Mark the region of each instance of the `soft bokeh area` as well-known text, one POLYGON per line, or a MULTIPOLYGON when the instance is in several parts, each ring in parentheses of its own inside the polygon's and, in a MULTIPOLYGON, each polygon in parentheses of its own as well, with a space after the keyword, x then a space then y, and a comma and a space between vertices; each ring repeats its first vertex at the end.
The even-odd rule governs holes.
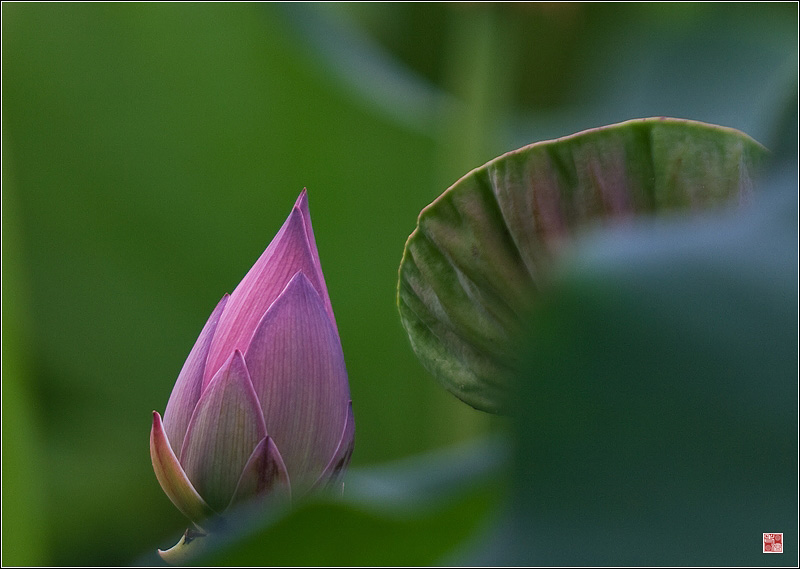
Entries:
POLYGON ((420 210, 471 168, 525 144, 639 116, 679 116, 741 129, 770 148, 791 153, 797 132, 797 8, 795 4, 312 4, 2 3, 3 565, 112 565, 154 562, 153 551, 173 545, 187 523, 158 487, 147 450, 152 410, 163 411, 175 379, 202 326, 222 294, 232 290, 276 233, 302 188, 307 188, 316 239, 345 354, 356 422, 356 445, 347 486, 354 503, 393 503, 393 518, 377 507, 360 510, 337 505, 301 512, 276 529, 272 558, 223 558, 225 563, 387 565, 448 563, 483 558, 476 556, 507 498, 502 482, 509 448, 535 452, 535 428, 511 429, 506 420, 473 410, 444 391, 416 360, 398 317, 395 298, 400 257, 420 210), (471 475, 476 489, 415 518, 402 509, 439 496, 436 484, 452 488, 471 475), (320 543, 319 557, 308 557, 308 528, 327 524, 349 537, 320 543), (389 464, 407 486, 387 489, 375 484, 389 464))

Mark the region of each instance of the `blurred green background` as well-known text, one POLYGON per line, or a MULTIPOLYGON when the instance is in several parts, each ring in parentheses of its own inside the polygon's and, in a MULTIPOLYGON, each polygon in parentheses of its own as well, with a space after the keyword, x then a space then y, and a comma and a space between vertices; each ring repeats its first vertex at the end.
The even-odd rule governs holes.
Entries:
POLYGON ((332 4, 2 4, 3 283, 3 564, 125 565, 176 537, 186 522, 163 494, 151 470, 148 449, 151 410, 163 411, 179 369, 212 308, 224 292, 231 291, 273 237, 303 186, 307 188, 316 238, 345 353, 357 425, 354 470, 507 430, 504 421, 475 412, 441 390, 416 361, 396 313, 395 289, 400 256, 420 210, 469 169, 524 144, 634 117, 668 115, 738 127, 769 147, 778 144, 797 103, 797 8, 795 4, 332 4))

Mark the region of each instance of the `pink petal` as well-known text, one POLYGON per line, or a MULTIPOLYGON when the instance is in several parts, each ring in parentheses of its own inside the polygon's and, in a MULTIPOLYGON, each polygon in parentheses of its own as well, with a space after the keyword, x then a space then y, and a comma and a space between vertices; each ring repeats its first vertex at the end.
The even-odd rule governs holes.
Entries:
POLYGON ((321 266, 321 262, 316 244, 310 216, 310 211, 308 201, 307 191, 305 187, 297 199, 294 207, 302 213, 307 238, 314 261, 316 273, 317 282, 321 283, 323 290, 319 291, 324 301, 326 310, 329 315, 335 331, 339 332, 336 324, 330 299, 328 295, 323 272, 321 266))
POLYGON ((269 307, 280 294, 294 274, 301 271, 308 275, 314 288, 329 306, 324 282, 317 277, 321 274, 318 260, 312 252, 303 212, 299 207, 295 207, 278 233, 261 256, 233 292, 219 323, 211 347, 203 381, 203 390, 219 368, 236 348, 245 353, 257 326, 269 307))
POLYGON ((274 442, 271 438, 267 436, 259 442, 243 470, 229 507, 233 505, 255 497, 263 497, 279 495, 281 499, 289 500, 291 495, 290 483, 284 462, 274 442))
POLYGON ((204 520, 212 516, 214 512, 195 489, 180 464, 171 447, 159 414, 154 410, 150 439, 150 454, 156 476, 162 488, 174 505, 188 518, 200 527, 204 520))
POLYGON ((338 446, 336 451, 323 472, 314 484, 314 488, 323 487, 333 487, 341 483, 341 479, 345 470, 349 464, 354 448, 354 437, 355 433, 354 418, 352 407, 352 400, 348 404, 347 415, 338 446))
POLYGON ((255 447, 266 435, 266 429, 260 407, 241 353, 237 349, 215 376, 200 398, 189 425, 181 453, 181 462, 188 477, 211 506, 221 512, 229 503, 245 466, 255 447))
POLYGON ((344 360, 338 336, 331 323, 320 296, 304 273, 297 273, 265 315, 246 354, 247 365, 264 414, 268 432, 281 450, 295 494, 302 495, 321 474, 334 454, 339 443, 350 397, 344 360))
POLYGON ((164 414, 164 426, 171 446, 178 449, 182 447, 189 421, 200 397, 203 375, 210 345, 221 315, 230 295, 225 294, 216 306, 202 330, 183 366, 173 389, 164 414))

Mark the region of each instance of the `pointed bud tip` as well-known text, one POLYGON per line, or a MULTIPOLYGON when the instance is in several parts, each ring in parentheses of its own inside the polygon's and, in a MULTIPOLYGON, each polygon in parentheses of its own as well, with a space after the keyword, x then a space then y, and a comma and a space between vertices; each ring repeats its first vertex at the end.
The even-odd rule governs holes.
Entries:
POLYGON ((294 205, 293 209, 299 209, 303 213, 309 213, 308 198, 308 193, 305 186, 298 196, 294 205))

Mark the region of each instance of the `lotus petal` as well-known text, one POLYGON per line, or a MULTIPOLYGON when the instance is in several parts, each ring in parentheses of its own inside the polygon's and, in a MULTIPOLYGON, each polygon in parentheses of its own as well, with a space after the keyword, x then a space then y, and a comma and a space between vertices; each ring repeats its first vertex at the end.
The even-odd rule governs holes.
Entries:
POLYGON ((165 430, 170 443, 173 448, 181 449, 190 419, 201 394, 202 380, 210 346, 221 315, 230 295, 225 294, 219 302, 203 328, 184 365, 177 379, 166 408, 163 421, 165 430))
POLYGON ((189 425, 181 454, 181 462, 187 475, 200 493, 212 507, 221 511, 229 504, 244 468, 257 444, 266 436, 266 429, 260 407, 241 353, 237 349, 215 376, 201 397, 189 425))
POLYGON ((321 297, 305 274, 297 273, 265 315, 256 332, 246 354, 247 365, 266 420, 267 430, 281 451, 294 489, 307 490, 329 463, 339 444, 350 398, 345 365, 339 338, 330 321, 321 297))
POLYGON ((306 235, 313 258, 316 271, 317 282, 321 284, 324 292, 321 295, 334 328, 338 333, 338 329, 334 317, 331 302, 327 290, 323 272, 322 273, 321 263, 313 231, 308 203, 307 192, 305 188, 297 198, 294 208, 299 210, 302 213, 306 235))
POLYGON ((317 260, 312 252, 305 224, 304 215, 300 208, 295 207, 274 239, 233 292, 220 320, 211 346, 203 382, 204 389, 220 367, 235 349, 245 352, 261 319, 295 273, 304 272, 321 298, 325 299, 323 306, 330 306, 324 283, 316 276, 321 273, 317 260))
POLYGON ((161 417, 158 412, 153 411, 153 421, 150 439, 150 454, 156 476, 162 488, 173 503, 182 513, 200 527, 203 521, 215 513, 202 498, 188 478, 171 447, 163 425, 161 417))
POLYGON ((340 483, 342 476, 350 461, 354 447, 354 436, 355 432, 354 417, 352 407, 352 401, 349 401, 347 415, 338 446, 336 451, 323 472, 314 484, 314 488, 325 486, 332 487, 340 483))
POLYGON ((230 504, 233 505, 254 497, 265 497, 271 495, 280 494, 287 499, 291 498, 290 482, 284 462, 277 447, 272 439, 268 436, 259 442, 243 470, 230 504))

